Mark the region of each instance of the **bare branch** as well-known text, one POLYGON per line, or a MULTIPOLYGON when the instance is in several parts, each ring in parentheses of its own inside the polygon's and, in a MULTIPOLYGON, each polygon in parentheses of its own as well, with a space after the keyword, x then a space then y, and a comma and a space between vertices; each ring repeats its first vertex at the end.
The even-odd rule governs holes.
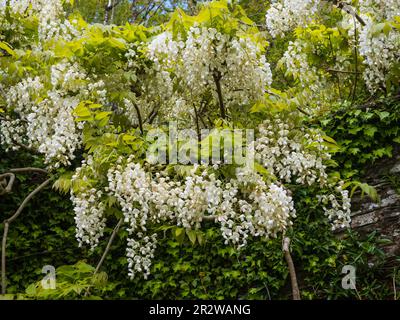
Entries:
POLYGON ((158 105, 154 107, 151 111, 146 118, 147 119, 143 122, 146 123, 152 124, 153 122, 157 116, 160 109, 159 105, 158 105))
POLYGON ((291 256, 289 248, 290 242, 290 238, 286 237, 283 238, 282 248, 289 270, 289 272, 291 280, 292 292, 293 300, 301 300, 300 293, 298 285, 295 267, 291 256))
POLYGON ((124 220, 122 217, 118 222, 114 229, 106 247, 106 248, 99 262, 98 263, 94 272, 94 274, 97 274, 99 271, 107 255, 116 236, 124 220))
MULTIPOLYGON (((358 54, 357 45, 354 45, 354 51, 355 63, 355 67, 354 84, 352 90, 352 104, 354 103, 355 99, 356 92, 358 79, 358 54)), ((353 16, 354 24, 354 39, 356 44, 358 40, 357 37, 358 37, 357 30, 356 21, 354 17, 353 16)))
POLYGON ((216 86, 219 103, 220 111, 221 118, 224 119, 226 118, 226 112, 223 99, 222 90, 220 82, 221 78, 222 77, 220 72, 218 70, 214 70, 213 75, 214 81, 216 86))
POLYGON ((199 116, 198 111, 195 105, 195 103, 193 106, 195 114, 196 131, 198 140, 199 143, 201 140, 201 134, 199 120, 199 116))
POLYGON ((351 15, 363 26, 367 25, 366 24, 362 18, 357 14, 353 8, 346 3, 341 1, 334 0, 333 3, 340 9, 351 15))
POLYGON ((1 291, 3 295, 6 293, 6 249, 8 232, 10 224, 18 218, 22 211, 26 206, 29 201, 38 193, 46 187, 50 182, 51 178, 46 180, 28 195, 21 204, 15 213, 9 218, 4 221, 4 229, 2 242, 1 269, 1 277, 2 289, 1 291))
POLYGON ((38 172, 46 174, 48 174, 48 171, 44 169, 40 168, 32 167, 27 167, 23 168, 16 168, 8 170, 9 172, 14 173, 21 173, 34 172, 38 172))
MULTIPOLYGON (((98 273, 107 255, 110 250, 112 244, 122 224, 124 220, 122 217, 118 222, 113 231, 106 247, 104 252, 103 253, 101 258, 97 265, 95 270, 93 274, 94 275, 98 273)), ((85 295, 86 296, 88 296, 90 293, 90 287, 86 290, 85 295)))
POLYGON ((356 74, 361 74, 361 72, 355 71, 338 70, 333 69, 327 69, 328 72, 337 73, 355 74, 358 73, 356 74))
POLYGON ((160 2, 160 3, 151 14, 151 11, 146 14, 145 17, 147 16, 145 23, 147 25, 150 19, 156 15, 156 14, 160 9, 163 5, 163 2, 160 2))
POLYGON ((15 180, 15 175, 12 173, 5 173, 0 175, 0 195, 6 194, 11 192, 13 184, 15 180), (7 178, 9 178, 8 182, 7 183, 7 178), (5 182, 5 185, 2 184, 5 182))
POLYGON ((114 8, 122 1, 120 0, 109 0, 108 3, 105 8, 104 24, 108 24, 109 20, 109 13, 111 10, 111 21, 112 21, 114 13, 114 8))
POLYGON ((310 113, 309 113, 303 109, 301 107, 297 106, 297 110, 304 114, 308 116, 311 116, 310 113))
POLYGON ((138 119, 139 124, 139 128, 141 132, 142 136, 144 132, 143 127, 143 123, 141 113, 139 108, 136 103, 133 103, 133 105, 136 111, 138 119))

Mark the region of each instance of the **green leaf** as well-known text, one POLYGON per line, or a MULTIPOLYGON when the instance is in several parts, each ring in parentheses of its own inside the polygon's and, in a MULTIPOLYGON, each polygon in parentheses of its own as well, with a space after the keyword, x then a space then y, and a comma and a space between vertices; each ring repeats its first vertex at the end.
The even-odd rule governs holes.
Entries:
POLYGON ((196 242, 197 235, 196 230, 188 229, 187 228, 186 233, 189 239, 192 243, 193 244, 197 243, 196 242))
POLYGON ((392 25, 391 27, 390 23, 386 22, 386 24, 385 22, 382 30, 385 35, 386 35, 387 37, 392 29, 392 25))
POLYGON ((91 117, 91 112, 88 107, 87 107, 85 103, 81 103, 75 108, 74 113, 75 115, 81 118, 84 118, 91 117))
POLYGON ((101 128, 106 126, 109 122, 109 117, 107 117, 103 118, 103 119, 99 121, 98 126, 101 128))
POLYGON ((366 194, 375 202, 377 202, 379 200, 379 196, 375 188, 371 186, 366 183, 362 183, 358 181, 354 181, 354 186, 351 191, 350 196, 351 197, 353 197, 354 194, 357 189, 360 188, 361 190, 361 197, 364 197, 364 194, 366 194))
POLYGON ((373 137, 378 130, 378 128, 373 126, 369 126, 365 128, 364 129, 364 133, 368 136, 373 137))
POLYGON ((205 241, 203 232, 199 231, 197 233, 197 240, 199 244, 199 245, 203 245, 205 241))
POLYGON ((180 235, 184 233, 184 228, 175 228, 175 236, 177 237, 182 236, 180 235))
POLYGON ((54 182, 53 187, 56 190, 65 194, 69 191, 72 186, 72 178, 73 172, 67 172, 62 175, 54 182))
POLYGON ((122 136, 122 140, 127 144, 132 144, 136 142, 137 141, 137 137, 127 134, 125 134, 122 136))
POLYGON ((126 43, 124 39, 118 38, 120 39, 114 38, 110 38, 109 40, 108 38, 108 43, 113 47, 121 50, 125 50, 126 48, 126 43))
POLYGON ((0 49, 2 49, 8 53, 10 55, 14 57, 16 56, 16 54, 14 50, 12 50, 10 46, 5 42, 0 42, 0 49))
POLYGON ((175 237, 178 242, 178 243, 182 244, 184 240, 185 236, 185 230, 184 228, 177 227, 174 231, 174 235, 175 237))
POLYGON ((87 264, 84 262, 80 261, 75 265, 78 271, 84 273, 90 273, 94 271, 95 269, 94 267, 87 264))
POLYGON ((108 117, 108 116, 112 114, 112 112, 106 111, 102 111, 104 112, 97 113, 95 116, 95 120, 101 120, 108 117))
POLYGON ((259 101, 255 103, 250 110, 251 113, 262 113, 267 111, 267 108, 263 102, 259 101))
POLYGON ((28 286, 25 291, 27 295, 31 296, 35 296, 37 293, 37 288, 36 284, 32 284, 28 286))
POLYGON ((332 144, 337 146, 337 142, 332 138, 328 136, 325 135, 322 137, 325 142, 332 144))
POLYGON ((390 113, 386 111, 381 111, 383 112, 377 112, 378 116, 379 114, 380 120, 384 120, 386 118, 390 116, 390 113))

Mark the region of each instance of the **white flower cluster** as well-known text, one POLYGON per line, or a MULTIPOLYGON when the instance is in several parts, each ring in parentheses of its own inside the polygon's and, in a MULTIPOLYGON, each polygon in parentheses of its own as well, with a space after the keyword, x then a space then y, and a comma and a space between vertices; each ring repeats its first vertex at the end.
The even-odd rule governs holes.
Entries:
POLYGON ((226 244, 230 243, 237 245, 239 249, 247 244, 247 239, 250 235, 264 238, 276 237, 278 233, 286 230, 292 223, 291 218, 296 218, 296 213, 292 199, 287 190, 273 183, 267 184, 261 176, 248 168, 241 168, 237 170, 237 179, 232 180, 226 185, 227 189, 224 193, 222 207, 225 213, 218 216, 218 221, 220 222, 222 234, 226 240, 226 244))
POLYGON ((105 225, 105 219, 103 216, 105 205, 100 200, 102 193, 101 191, 94 188, 92 188, 84 192, 80 192, 77 196, 71 196, 71 200, 74 206, 76 229, 76 236, 80 245, 87 244, 93 248, 98 245, 99 240, 102 236, 105 225))
POLYGON ((30 141, 30 146, 34 147, 45 156, 45 163, 57 167, 61 165, 69 165, 71 160, 75 158, 74 152, 81 144, 81 131, 83 124, 76 123, 72 114, 79 101, 76 97, 63 97, 57 92, 53 91, 48 93, 48 97, 37 105, 37 107, 33 107, 30 113, 26 116, 27 124, 27 135, 30 141))
POLYGON ((150 237, 146 235, 141 232, 135 234, 136 239, 132 238, 128 239, 127 249, 128 271, 129 269, 128 276, 133 279, 137 274, 142 274, 145 279, 150 275, 150 269, 154 256, 154 252, 156 248, 157 242, 157 234, 153 233, 150 237))
POLYGON ((93 172, 93 160, 90 156, 87 161, 84 160, 81 167, 77 169, 72 178, 72 184, 80 186, 76 189, 72 187, 71 192, 71 200, 74 207, 76 227, 76 237, 78 240, 80 246, 86 244, 90 245, 92 249, 98 245, 99 241, 103 234, 106 220, 104 216, 105 204, 100 200, 104 192, 91 186, 89 181, 93 172))
POLYGON ((367 85, 371 92, 373 92, 381 86, 385 86, 386 77, 389 72, 398 61, 400 61, 400 32, 391 31, 388 35, 381 33, 377 35, 371 35, 374 25, 369 21, 360 34, 360 53, 364 58, 364 63, 367 67, 363 75, 367 85))
MULTIPOLYGON (((9 7, 11 13, 25 16, 30 15, 36 15, 39 23, 38 30, 39 40, 44 41, 54 38, 62 37, 64 39, 71 40, 73 36, 79 36, 80 34, 73 24, 65 18, 65 13, 63 7, 63 1, 59 0, 10 0, 9 7)), ((6 2, 7 1, 3 0, 3 3, 0 2, 0 15, 4 13, 6 2)))
POLYGON ((323 204, 323 208, 328 218, 332 224, 332 230, 341 229, 346 228, 350 226, 351 218, 351 200, 348 191, 342 188, 343 182, 341 182, 335 189, 336 192, 328 195, 319 195, 318 197, 319 201, 323 204), (341 200, 338 200, 338 195, 339 195, 341 200))
POLYGON ((9 89, 6 98, 7 109, 12 110, 20 116, 17 120, 7 116, 6 120, 0 121, 0 141, 7 150, 11 148, 15 150, 19 149, 18 143, 30 144, 29 138, 26 134, 28 125, 34 125, 27 122, 27 116, 34 106, 34 94, 41 91, 43 89, 43 85, 38 76, 34 78, 28 78, 24 79, 16 85, 10 88, 9 89))
POLYGON ((369 15, 375 17, 376 20, 392 20, 395 16, 399 16, 399 9, 400 5, 398 0, 359 0, 360 13, 364 15, 369 15))
MULTIPOLYGON (((358 47, 358 51, 363 59, 363 63, 366 67, 363 73, 363 77, 369 90, 373 92, 386 86, 386 81, 390 72, 400 60, 400 33, 398 29, 392 27, 386 32, 376 29, 380 24, 393 21, 396 16, 400 16, 400 1, 394 0, 362 0, 354 3, 352 9, 360 15, 365 24, 363 25, 347 12, 342 11, 342 20, 339 24, 348 30, 349 44, 358 47), (357 42, 355 42, 355 26, 357 30, 357 42)), ((319 0, 280 0, 273 3, 267 13, 266 18, 268 30, 272 36, 282 36, 297 27, 305 27, 318 21, 322 16, 317 9, 324 4, 333 7, 332 3, 319 0)), ((307 82, 312 84, 311 92, 317 92, 319 81, 315 81, 316 77, 315 68, 309 66, 306 60, 310 48, 305 44, 306 41, 299 39, 290 43, 289 47, 282 60, 285 64, 289 73, 298 77, 304 88, 308 86, 307 82)), ((343 60, 338 52, 337 60, 343 60)), ((343 70, 343 66, 338 68, 334 67, 339 70, 343 70)), ((318 87, 325 87, 324 83, 318 87)))
POLYGON ((208 208, 213 212, 218 204, 206 197, 214 197, 218 187, 212 181, 208 181, 202 176, 187 177, 184 184, 173 181, 168 177, 157 173, 154 178, 142 168, 140 164, 134 162, 131 156, 124 167, 122 159, 118 161, 116 166, 108 171, 108 178, 109 184, 107 190, 109 194, 115 197, 122 208, 129 232, 128 251, 129 274, 133 277, 138 272, 144 272, 145 277, 148 273, 155 244, 155 237, 142 236, 147 230, 149 224, 162 221, 172 221, 187 228, 198 225, 208 208), (139 244, 145 242, 145 247, 139 244))
POLYGON ((62 62, 51 66, 50 80, 54 89, 61 89, 61 88, 65 91, 79 92, 82 89, 81 86, 80 80, 86 80, 86 74, 77 63, 72 64, 69 62, 62 62))
POLYGON ((363 58, 363 63, 366 67, 363 73, 363 77, 367 86, 371 93, 386 86, 386 81, 390 72, 400 60, 400 33, 398 29, 392 27, 387 32, 383 32, 382 28, 379 30, 376 29, 383 24, 393 22, 395 17, 400 15, 400 2, 395 0, 361 0, 359 3, 359 13, 365 23, 364 27, 358 21, 354 21, 353 17, 349 15, 343 17, 342 23, 342 27, 348 30, 350 41, 353 45, 357 45, 359 49, 359 53, 363 58), (355 31, 355 27, 358 34, 357 43, 354 43, 355 31))
POLYGON ((120 205, 125 216, 125 222, 130 225, 129 232, 146 231, 146 226, 149 221, 156 222, 171 220, 176 219, 178 225, 181 225, 186 228, 198 227, 205 213, 214 214, 218 208, 219 202, 217 198, 221 192, 219 188, 221 181, 215 179, 214 175, 207 175, 205 170, 201 176, 193 174, 187 177, 183 183, 171 180, 168 176, 158 173, 153 177, 143 169, 140 164, 133 162, 133 158, 129 158, 125 167, 123 167, 120 160, 116 167, 109 170, 108 175, 108 179, 109 183, 108 190, 110 194, 116 197, 120 205))
POLYGON ((170 107, 175 105, 177 97, 173 91, 173 85, 170 73, 160 67, 159 63, 155 63, 151 66, 144 64, 143 61, 139 61, 137 51, 146 50, 148 46, 152 46, 155 53, 157 50, 158 42, 162 42, 161 35, 155 37, 153 41, 149 43, 141 43, 138 48, 131 45, 125 55, 127 59, 127 68, 136 76, 140 77, 136 82, 136 86, 133 91, 134 93, 134 98, 124 99, 125 111, 132 124, 138 124, 138 116, 135 106, 139 109, 143 119, 148 118, 151 114, 157 110, 159 117, 165 117, 169 118, 181 113, 175 109, 170 107))
POLYGON ((266 17, 266 24, 270 34, 274 37, 282 36, 293 29, 297 26, 306 24, 314 19, 314 14, 318 11, 318 7, 320 0, 279 0, 273 2, 267 12, 266 17))
POLYGON ((278 117, 273 120, 266 120, 259 128, 260 136, 255 142, 256 158, 268 171, 271 174, 277 177, 282 181, 289 184, 307 185, 311 186, 317 184, 321 187, 330 190, 330 194, 318 195, 319 200, 323 205, 323 210, 331 223, 333 229, 348 227, 350 222, 351 208, 350 198, 347 190, 343 189, 343 182, 339 182, 336 186, 328 182, 328 177, 325 162, 331 158, 326 146, 324 145, 322 136, 318 131, 311 129, 305 130, 301 128, 297 129, 292 125, 282 122, 278 117))
POLYGON ((307 132, 304 128, 295 129, 293 124, 285 123, 277 117, 272 121, 267 119, 259 128, 260 137, 255 141, 256 159, 267 169, 269 173, 276 176, 282 181, 286 183, 291 183, 311 185, 317 183, 324 185, 327 178, 325 161, 330 159, 330 155, 327 150, 327 148, 323 143, 323 138, 318 132, 308 129, 307 132))
MULTIPOLYGON (((148 47, 148 57, 154 62, 156 70, 170 73, 174 76, 174 80, 181 85, 179 91, 174 91, 177 96, 175 106, 182 110, 182 104, 189 100, 191 105, 186 107, 189 109, 211 91, 216 105, 219 99, 215 83, 219 81, 225 104, 228 108, 232 105, 245 105, 252 101, 260 100, 263 96, 267 86, 271 84, 272 76, 269 65, 259 47, 249 38, 232 37, 221 33, 213 28, 191 27, 185 41, 178 39, 174 40, 170 32, 165 32, 155 37, 148 47)), ((178 113, 174 110, 171 114, 178 113)))
POLYGON ((302 87, 310 89, 314 93, 320 92, 323 87, 324 81, 319 77, 317 67, 311 66, 308 62, 308 56, 306 52, 314 49, 310 45, 301 40, 297 40, 293 41, 290 41, 288 47, 280 61, 280 63, 284 63, 286 73, 294 77, 294 79, 298 79, 302 87))
POLYGON ((0 119, 0 144, 4 146, 6 151, 13 150, 18 150, 21 144, 23 145, 25 144, 24 137, 26 137, 26 131, 25 127, 20 119, 13 119, 8 116, 0 119))
POLYGON ((25 14, 29 13, 29 11, 43 12, 43 15, 48 15, 49 20, 50 19, 55 16, 59 13, 59 9, 61 5, 61 2, 57 0, 50 1, 42 0, 2 0, 0 3, 0 10, 5 10, 7 1, 9 5, 9 9, 12 13, 25 14))
POLYGON ((6 97, 6 110, 11 110, 18 115, 18 120, 0 121, 0 142, 7 147, 17 148, 15 142, 26 144, 29 148, 34 148, 45 156, 45 163, 51 168, 69 165, 75 157, 75 151, 81 146, 83 122, 77 123, 74 118, 73 111, 80 101, 93 97, 102 102, 106 101, 103 81, 88 83, 86 74, 78 65, 67 62, 62 62, 51 67, 49 76, 26 78, 10 88, 6 97))
POLYGON ((65 165, 69 164, 69 160, 74 158, 74 151, 81 144, 81 139, 80 135, 77 131, 78 127, 75 122, 72 113, 79 100, 69 97, 62 97, 58 91, 48 91, 47 98, 35 104, 36 94, 35 89, 39 90, 43 88, 38 77, 34 79, 28 78, 23 80, 15 86, 10 88, 7 98, 8 109, 15 111, 19 116, 20 120, 19 122, 20 126, 8 127, 1 123, 1 136, 18 137, 19 133, 26 131, 26 138, 29 147, 35 148, 41 153, 45 154, 45 161, 47 164, 54 163, 55 168, 61 164, 65 165), (24 129, 20 127, 24 125, 24 129))
POLYGON ((108 180, 109 184, 106 190, 110 195, 116 198, 123 211, 130 235, 128 242, 129 273, 132 275, 141 270, 147 273, 149 267, 148 262, 152 257, 155 243, 147 238, 147 250, 138 245, 144 239, 143 235, 152 223, 171 222, 186 229, 200 228, 200 223, 208 216, 214 217, 221 225, 222 234, 226 240, 240 248, 245 245, 249 236, 274 237, 291 225, 290 218, 295 217, 295 212, 292 199, 287 190, 275 184, 267 184, 259 174, 244 168, 238 171, 237 179, 233 179, 228 183, 224 184, 204 167, 194 167, 184 181, 175 181, 165 174, 159 172, 153 176, 130 157, 126 162, 122 159, 118 160, 116 166, 108 171, 108 180))

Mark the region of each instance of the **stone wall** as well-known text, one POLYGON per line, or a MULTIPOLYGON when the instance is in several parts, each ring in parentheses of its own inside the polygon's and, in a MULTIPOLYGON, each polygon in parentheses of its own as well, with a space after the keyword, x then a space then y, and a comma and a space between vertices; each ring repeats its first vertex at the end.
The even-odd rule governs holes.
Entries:
POLYGON ((393 158, 384 160, 372 165, 366 175, 365 182, 375 187, 380 197, 380 201, 375 203, 366 195, 362 199, 360 194, 356 195, 352 201, 352 228, 361 233, 368 233, 376 231, 384 237, 391 240, 391 243, 383 246, 383 250, 391 256, 400 255, 400 153, 397 149, 393 158))

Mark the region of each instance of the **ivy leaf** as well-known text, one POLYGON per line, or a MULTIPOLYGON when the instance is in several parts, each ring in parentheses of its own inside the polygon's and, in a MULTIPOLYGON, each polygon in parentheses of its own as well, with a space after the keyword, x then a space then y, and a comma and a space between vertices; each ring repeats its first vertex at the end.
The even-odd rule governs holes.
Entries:
POLYGON ((390 116, 390 113, 386 111, 381 111, 383 112, 377 112, 378 116, 379 114, 380 120, 384 120, 386 118, 390 116))
POLYGON ((378 130, 377 127, 371 126, 367 126, 369 127, 364 128, 364 133, 368 136, 373 137, 378 130))

